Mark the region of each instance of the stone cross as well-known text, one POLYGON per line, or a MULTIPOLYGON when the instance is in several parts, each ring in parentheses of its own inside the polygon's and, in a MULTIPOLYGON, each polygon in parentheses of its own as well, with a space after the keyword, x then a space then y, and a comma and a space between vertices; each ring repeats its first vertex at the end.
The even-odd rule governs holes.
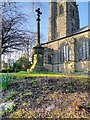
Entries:
POLYGON ((39 46, 40 44, 40 16, 42 13, 41 11, 40 13, 40 8, 38 8, 37 10, 36 8, 37 16, 37 20, 36 18, 37 24, 37 35, 36 42, 36 46, 39 46))

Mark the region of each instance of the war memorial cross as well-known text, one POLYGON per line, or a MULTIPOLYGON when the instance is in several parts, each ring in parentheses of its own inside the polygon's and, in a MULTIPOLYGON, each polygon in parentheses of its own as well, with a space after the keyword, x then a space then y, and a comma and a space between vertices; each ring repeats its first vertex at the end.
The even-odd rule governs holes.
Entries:
POLYGON ((40 8, 38 8, 37 10, 36 8, 37 16, 37 20, 36 18, 37 24, 37 35, 36 42, 36 46, 39 46, 40 44, 40 16, 42 13, 41 11, 40 13, 40 8))

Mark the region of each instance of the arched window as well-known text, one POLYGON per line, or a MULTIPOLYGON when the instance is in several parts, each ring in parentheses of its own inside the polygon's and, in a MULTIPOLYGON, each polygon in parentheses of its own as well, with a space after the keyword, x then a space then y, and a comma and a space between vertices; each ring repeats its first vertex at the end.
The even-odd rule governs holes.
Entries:
POLYGON ((70 49, 69 45, 63 45, 60 49, 60 61, 63 62, 67 61, 71 61, 71 47, 70 49))
POLYGON ((59 10, 59 14, 63 14, 64 12, 64 7, 61 5, 60 4, 59 10))
POLYGON ((89 58, 89 41, 87 40, 83 40, 80 42, 79 55, 80 60, 84 60, 89 58))

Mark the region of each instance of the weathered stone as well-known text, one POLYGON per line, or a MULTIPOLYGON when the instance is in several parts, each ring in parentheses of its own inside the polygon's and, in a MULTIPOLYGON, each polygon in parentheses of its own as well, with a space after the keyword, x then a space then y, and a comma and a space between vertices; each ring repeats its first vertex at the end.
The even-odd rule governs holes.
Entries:
POLYGON ((44 49, 45 48, 40 45, 40 14, 42 14, 42 12, 40 12, 40 8, 39 8, 36 10, 37 14, 37 20, 36 18, 37 24, 37 32, 36 45, 37 46, 33 47, 33 64, 30 69, 30 72, 40 72, 45 71, 45 69, 43 65, 43 61, 44 49))
POLYGON ((47 70, 50 71, 62 73, 72 73, 70 74, 77 73, 84 74, 84 73, 88 75, 90 74, 90 33, 90 27, 88 26, 81 29, 79 29, 79 17, 78 8, 76 2, 66 2, 62 0, 61 2, 50 2, 50 10, 49 27, 49 39, 47 43, 42 44, 43 47, 45 47, 44 58, 44 65, 47 70), (89 57, 82 59, 80 57, 80 49, 81 45, 84 52, 81 53, 83 54, 82 56, 86 54, 89 57), (63 57, 64 55, 64 59, 66 56, 70 56, 71 53, 71 59, 66 60, 62 61, 61 60, 63 57), (68 46, 69 49, 70 47, 70 52, 67 53, 66 50, 67 47, 63 47, 63 51, 61 50, 62 46, 68 46), (82 41, 86 41, 88 42, 83 45, 82 41), (61 53, 63 53, 63 56, 61 56, 61 53), (51 59, 51 63, 50 61, 51 59), (86 45, 87 44, 89 45, 86 45))
POLYGON ((30 69, 30 72, 41 72, 45 71, 45 69, 43 65, 43 60, 44 48, 40 46, 36 47, 34 47, 33 50, 33 63, 30 69))

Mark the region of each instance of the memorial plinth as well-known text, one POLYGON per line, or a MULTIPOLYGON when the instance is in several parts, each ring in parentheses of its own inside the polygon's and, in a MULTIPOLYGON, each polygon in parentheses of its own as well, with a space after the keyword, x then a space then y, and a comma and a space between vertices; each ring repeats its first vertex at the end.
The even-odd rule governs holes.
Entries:
POLYGON ((40 72, 45 71, 45 69, 43 65, 43 60, 44 62, 43 58, 44 52, 44 46, 43 48, 40 44, 40 14, 43 14, 40 12, 40 8, 39 8, 36 10, 37 14, 37 32, 36 45, 37 46, 33 47, 33 56, 32 54, 33 58, 33 63, 30 69, 30 72, 40 72))
POLYGON ((44 48, 40 46, 36 46, 38 47, 34 47, 33 50, 33 63, 30 69, 30 72, 40 72, 45 71, 45 69, 43 65, 43 60, 44 48))

